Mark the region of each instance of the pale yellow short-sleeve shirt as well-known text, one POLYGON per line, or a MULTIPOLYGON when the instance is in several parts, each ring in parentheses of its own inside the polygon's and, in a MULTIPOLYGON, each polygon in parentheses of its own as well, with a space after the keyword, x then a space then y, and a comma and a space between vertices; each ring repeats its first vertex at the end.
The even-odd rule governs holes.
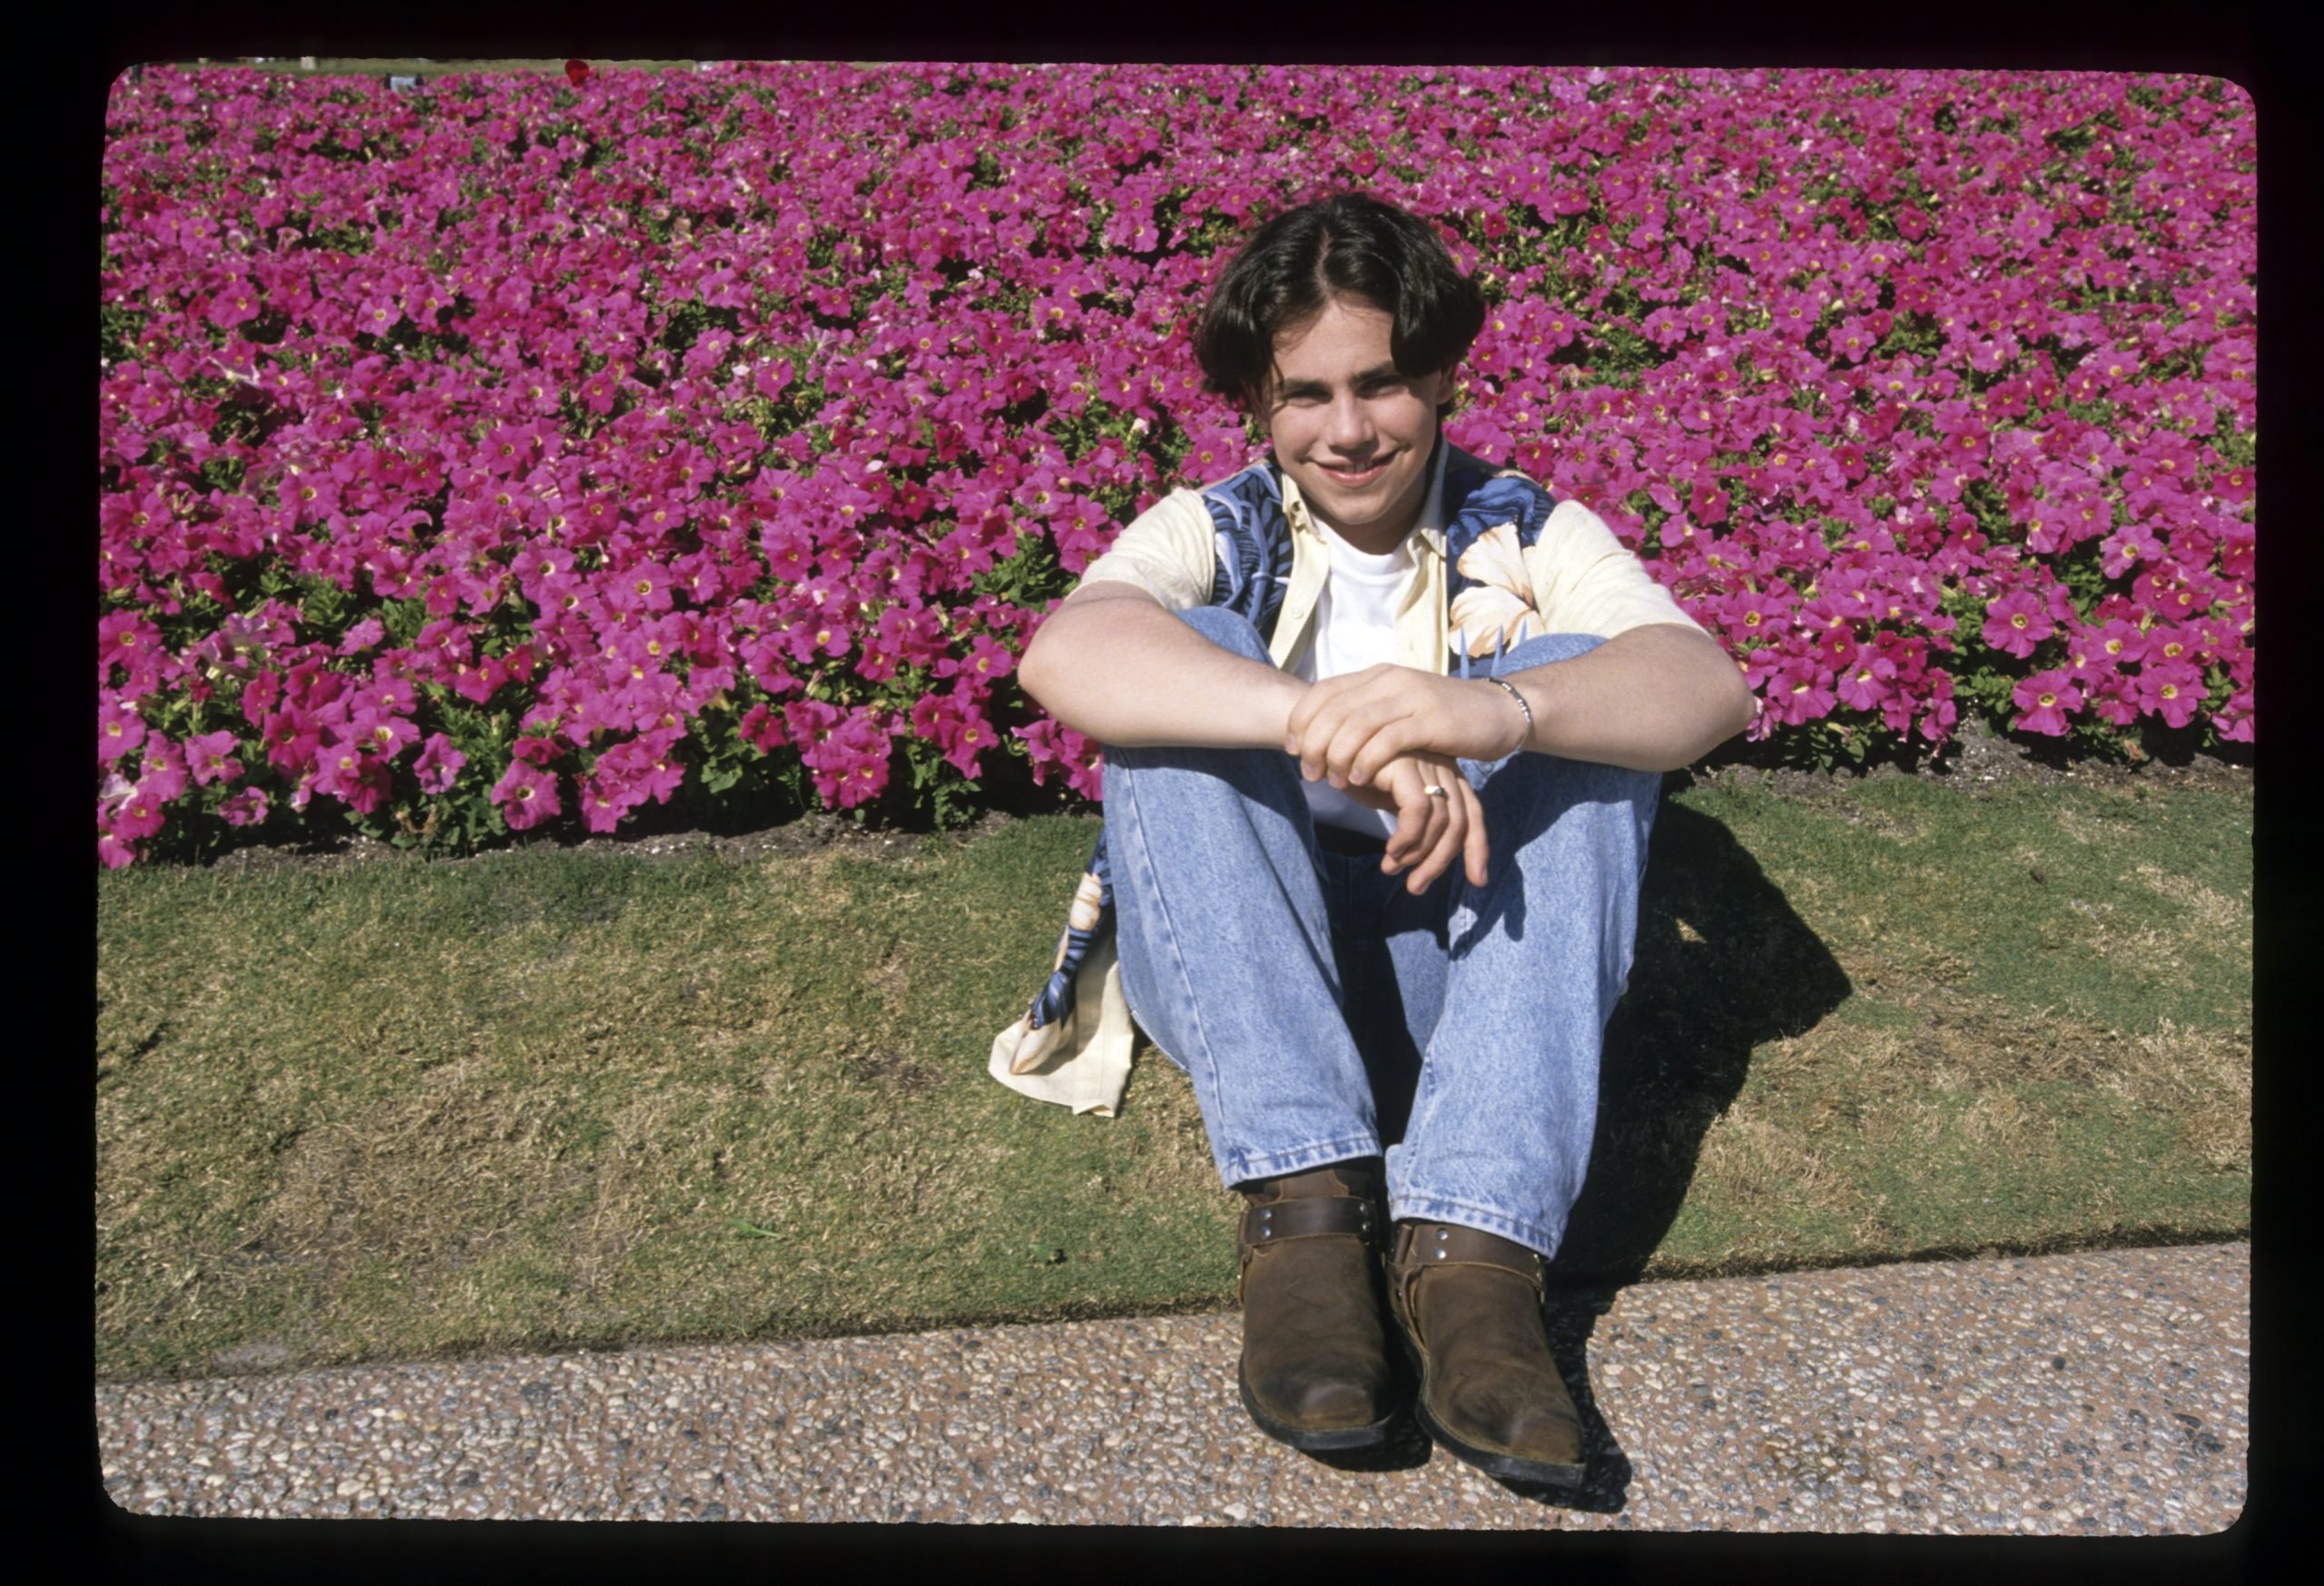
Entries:
MULTIPOLYGON (((1665 623, 1700 628, 1596 513, 1571 498, 1560 501, 1522 559, 1541 631, 1610 637, 1631 628, 1665 623)), ((1081 583, 1118 581, 1141 587, 1168 610, 1187 610, 1209 603, 1216 556, 1215 524, 1198 492, 1182 488, 1163 498, 1127 527, 1108 551, 1088 566, 1081 583)), ((1448 670, 1452 632, 1444 588, 1447 576, 1443 485, 1449 447, 1439 448, 1422 515, 1417 522, 1419 576, 1396 619, 1397 662, 1442 675, 1448 670)), ((1286 519, 1294 532, 1291 576, 1269 648, 1275 663, 1284 666, 1306 637, 1329 567, 1329 549, 1291 477, 1282 478, 1286 519)))

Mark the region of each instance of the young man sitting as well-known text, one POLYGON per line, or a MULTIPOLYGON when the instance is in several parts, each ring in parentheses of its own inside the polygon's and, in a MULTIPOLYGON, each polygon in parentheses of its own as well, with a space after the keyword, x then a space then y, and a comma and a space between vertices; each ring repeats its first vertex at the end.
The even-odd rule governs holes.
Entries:
POLYGON ((1581 1429, 1543 1325, 1543 1262, 1558 1249, 1589 1161, 1603 1027, 1626 981, 1659 780, 1745 727, 1754 702, 1736 666, 1589 509, 1452 448, 1439 429, 1485 305, 1425 224, 1374 199, 1344 194, 1283 213, 1256 231, 1218 281, 1195 338, 1207 383, 1261 418, 1272 456, 1205 492, 1177 491, 1133 521, 1044 625, 1021 661, 1023 686, 1060 721, 1104 745, 1106 824, 1121 989, 1140 1027, 1191 1079, 1222 1179, 1247 1201, 1240 1236, 1243 1402, 1264 1432, 1305 1451, 1357 1448, 1383 1440, 1399 1409, 1387 1351, 1393 1324, 1420 1366, 1420 1422, 1452 1453, 1507 1480, 1571 1483, 1581 1475, 1581 1429))

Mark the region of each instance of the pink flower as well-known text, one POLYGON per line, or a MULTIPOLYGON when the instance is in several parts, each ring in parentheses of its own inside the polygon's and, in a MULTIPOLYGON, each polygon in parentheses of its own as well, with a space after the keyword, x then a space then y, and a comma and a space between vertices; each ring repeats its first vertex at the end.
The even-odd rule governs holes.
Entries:
POLYGON ((672 731, 652 732, 609 748, 599 756, 593 771, 599 783, 621 788, 633 804, 649 798, 665 804, 684 782, 684 767, 673 753, 679 735, 672 731))
POLYGON ((914 704, 911 716, 912 730, 921 739, 935 741, 944 752, 944 758, 972 781, 979 773, 980 754, 994 744, 994 730, 977 707, 974 694, 957 684, 950 693, 926 694, 914 704))
POLYGON ((2020 713, 2014 724, 2018 728, 2052 736, 2063 735, 2069 728, 2068 717, 2082 707, 2083 699, 2070 669, 2057 668, 2037 673, 2017 685, 2012 696, 2020 713))
POLYGON ((970 711, 951 724, 945 748, 945 758, 967 778, 974 781, 980 773, 981 754, 993 744, 994 735, 991 724, 980 712, 970 711))
POLYGON ((1878 708, 1893 694, 1897 670, 1894 662, 1884 656, 1860 657, 1839 676, 1836 688, 1837 698, 1854 710, 1871 710, 1878 708))
POLYGON ((219 806, 219 814, 230 824, 240 827, 263 823, 269 810, 269 802, 263 790, 253 786, 241 789, 228 795, 219 806))
POLYGON ((173 802, 184 792, 189 781, 184 754, 176 744, 157 734, 149 738, 143 754, 143 772, 139 783, 140 790, 164 806, 173 802))
POLYGON ((107 773, 100 786, 97 811, 100 820, 108 823, 115 819, 136 795, 136 785, 116 772, 107 773))
POLYGON ((1791 603, 1768 593, 1748 591, 1729 596, 1717 606, 1718 618, 1731 638, 1743 647, 1774 643, 1788 627, 1791 603))
POLYGON ((1778 668, 1768 686, 1768 711, 1790 726, 1827 716, 1837 700, 1831 670, 1808 658, 1794 658, 1778 668))
POLYGON ((632 784, 618 783, 593 773, 582 779, 581 793, 583 819, 587 829, 595 832, 609 833, 615 831, 629 811, 644 801, 645 792, 632 784))
POLYGON ((2141 711, 2137 698, 2138 685, 2135 678, 2115 672, 2092 679, 2085 690, 2085 700, 2089 708, 2101 718, 2118 727, 2129 727, 2135 724, 2141 711))
POLYGON ((2201 671, 2187 662, 2147 663, 2136 681, 2138 704, 2144 713, 2161 715, 2173 729, 2185 726, 2206 703, 2206 694, 2201 671))
POLYGON ((813 774, 818 791, 837 808, 853 808, 878 796, 887 786, 890 766, 890 734, 876 713, 861 711, 851 714, 822 744, 803 755, 813 774))
POLYGON ((429 734, 413 766, 421 790, 432 795, 449 792, 467 759, 444 734, 437 733, 429 734))
POLYGON ((165 823, 162 800, 154 796, 152 791, 141 783, 129 788, 126 796, 119 800, 111 820, 111 830, 124 842, 134 842, 156 834, 165 823))
POLYGON ((641 562, 617 574, 609 575, 604 582, 606 602, 618 609, 640 613, 669 611, 673 606, 673 578, 669 571, 650 562, 641 562))
POLYGON ((2028 591, 2017 590, 1989 604, 1982 635, 1987 644, 2022 659, 2032 655, 2036 644, 2054 632, 2055 625, 2041 601, 2028 591))
POLYGON ((257 318, 261 310, 259 294, 247 279, 238 275, 229 279, 212 297, 206 316, 212 324, 231 330, 257 318))
POLYGON ((488 797, 503 808, 508 826, 517 832, 528 829, 562 813, 556 777, 522 759, 513 759, 508 769, 490 791, 488 797))
POLYGON ((947 656, 937 663, 934 671, 940 676, 960 675, 980 686, 988 686, 1006 676, 1014 669, 1015 657, 1008 648, 989 635, 978 635, 970 641, 967 658, 947 656))
POLYGON ((143 743, 147 731, 144 721, 133 702, 117 697, 101 700, 98 715, 98 745, 100 762, 110 763, 117 761, 143 743))
POLYGON ((473 663, 464 657, 453 659, 450 665, 452 675, 448 684, 457 694, 472 704, 484 704, 507 679, 505 670, 498 657, 487 657, 473 663))
POLYGON ((160 633, 153 624, 133 612, 121 611, 100 619, 98 628, 99 682, 108 682, 114 664, 127 664, 133 669, 153 659, 160 648, 160 633))
POLYGON ((196 785, 206 785, 214 781, 233 782, 242 774, 242 767, 235 754, 238 741, 231 732, 221 731, 194 736, 187 741, 189 770, 196 785))
POLYGON ((2199 647, 2202 638, 2192 626, 2182 626, 2165 623, 2157 625, 2146 632, 2147 659, 2150 664, 2184 660, 2197 665, 2209 658, 2199 647))
POLYGON ((2149 652, 2146 634, 2137 626, 2121 617, 2106 621, 2097 631, 2095 640, 2098 650, 2108 661, 2116 665, 2143 661, 2149 652))
POLYGON ((2253 694, 2251 688, 2246 687, 2232 694, 2227 704, 2215 711, 2212 718, 2221 738, 2230 742, 2251 743, 2254 737, 2252 720, 2253 694))
POLYGON ((785 732, 785 718, 780 711, 770 709, 766 704, 756 704, 745 712, 738 725, 739 734, 763 754, 771 754, 783 747, 788 742, 785 732))
POLYGON ((367 814, 376 810, 392 790, 392 775, 385 762, 363 752, 354 740, 349 738, 325 747, 319 756, 313 790, 338 798, 357 813, 367 814))
POLYGON ((2108 577, 2122 577, 2130 574, 2132 568, 2161 555, 2164 547, 2144 523, 2133 522, 2108 536, 2102 542, 2102 567, 2108 577))
POLYGON ((349 726, 350 739, 360 743, 367 752, 390 761, 418 741, 419 734, 413 723, 407 718, 375 707, 353 712, 349 726))

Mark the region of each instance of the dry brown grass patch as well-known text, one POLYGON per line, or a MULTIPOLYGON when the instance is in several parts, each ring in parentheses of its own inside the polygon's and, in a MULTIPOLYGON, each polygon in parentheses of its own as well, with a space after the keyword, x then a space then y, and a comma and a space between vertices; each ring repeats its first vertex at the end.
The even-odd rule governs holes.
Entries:
POLYGON ((1149 1144, 1138 1159, 1137 1181, 1143 1187, 1174 1197, 1184 1193, 1208 1191, 1225 1197, 1189 1078, 1147 1044, 1141 1042, 1134 1058, 1135 1069, 1126 1107, 1144 1118, 1149 1144))
MULTIPOLYGON (((2028 1082, 2112 1097, 2148 1112, 2178 1119, 2191 1148, 2213 1170, 2249 1170, 2250 1145, 2251 1049, 2242 1032, 2181 1027, 2167 1018, 2152 1032, 2135 1036, 2048 1009, 2027 1010, 1941 985, 1925 984, 1893 999, 1917 1015, 1918 1029, 1904 1033, 1850 1031, 1831 1019, 1799 1041, 1780 1043, 1762 1057, 1758 1069, 1770 1079, 1807 1071, 1834 1038, 1846 1034, 1854 1065, 1848 1094, 1867 1101, 1868 1133, 1900 1142, 1938 1124, 1943 1108, 1932 1101, 1912 1100, 1899 1108, 1877 1104, 1904 1095, 1968 1094, 1974 1098, 1957 1123, 1969 1138, 1997 1152, 2055 1138, 2061 1118, 2075 1109, 2070 1100, 2063 1113, 2031 1104, 2018 1090, 2028 1082)), ((1882 968, 1891 985, 1900 984, 1893 970, 1882 968)))
POLYGON ((897 942, 864 972, 865 983, 891 1016, 901 1017, 907 1012, 911 977, 907 952, 902 943, 897 942))
POLYGON ((2052 811, 2052 817, 2057 828, 2079 845, 2111 844, 2119 842, 2132 824, 2125 820, 2083 811, 2070 803, 2060 801, 2052 811))
POLYGON ((2198 929, 2210 935, 2233 941, 2248 952, 2250 947, 2251 913, 2248 899, 2231 899, 2190 877, 2172 873, 2151 863, 2140 863, 2132 872, 2138 881, 2153 892, 2187 911, 2198 929))
POLYGON ((428 1264, 473 1256, 489 1250, 544 1202, 563 1199, 571 1187, 542 1167, 554 1154, 543 1138, 547 1109, 538 1098, 511 1100, 488 1087, 398 1097, 360 1107, 348 1118, 309 1128, 280 1148, 276 1188, 267 1198, 252 1233, 264 1249, 276 1256, 333 1267, 372 1256, 428 1264))
POLYGON ((2187 970, 2179 951, 2183 940, 2179 932, 2168 932, 2148 924, 2117 921, 2112 905, 2096 904, 2088 911, 2092 925, 2086 939, 2090 951, 2103 959, 2132 959, 2146 967, 2149 973, 2160 972, 2182 980, 2187 970))
POLYGON ((1796 1133, 1739 1106, 1717 1118, 1704 1135, 1697 1175, 1699 1183, 1737 1204, 1768 1210, 1798 1204, 1850 1217, 1857 1214, 1861 1202, 1854 1187, 1796 1133))
POLYGON ((2157 1030, 2129 1044, 2136 1056, 2136 1071, 2153 1104, 2172 1106, 2180 1114, 2188 1145, 2210 1166, 2218 1170, 2250 1171, 2251 1157, 2252 1052, 2248 1037, 2219 1031, 2185 1029, 2165 1018, 2157 1030))
POLYGON ((1883 807, 1868 800, 1840 802, 1831 808, 1846 823, 1900 846, 1907 846, 1928 835, 1931 822, 1919 812, 1883 807))

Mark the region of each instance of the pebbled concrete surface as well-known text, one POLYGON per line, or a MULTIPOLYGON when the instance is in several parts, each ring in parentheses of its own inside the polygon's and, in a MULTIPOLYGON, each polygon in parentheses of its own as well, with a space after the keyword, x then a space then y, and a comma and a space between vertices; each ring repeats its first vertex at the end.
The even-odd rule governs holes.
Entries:
POLYGON ((1588 1483, 1564 1496, 1514 1492, 1406 1433, 1387 1451, 1331 1465, 1265 1439, 1236 1402, 1239 1318, 1229 1315, 952 1330, 912 1335, 369 1366, 293 1374, 97 1386, 95 1404, 104 1490, 126 1512, 152 1515, 561 1518, 2143 1535, 2210 1533, 2232 1524, 2245 1502, 2249 1441, 2250 1246, 2237 1244, 1649 1284, 1553 1295, 1552 1335, 1593 1433, 1588 1483))

